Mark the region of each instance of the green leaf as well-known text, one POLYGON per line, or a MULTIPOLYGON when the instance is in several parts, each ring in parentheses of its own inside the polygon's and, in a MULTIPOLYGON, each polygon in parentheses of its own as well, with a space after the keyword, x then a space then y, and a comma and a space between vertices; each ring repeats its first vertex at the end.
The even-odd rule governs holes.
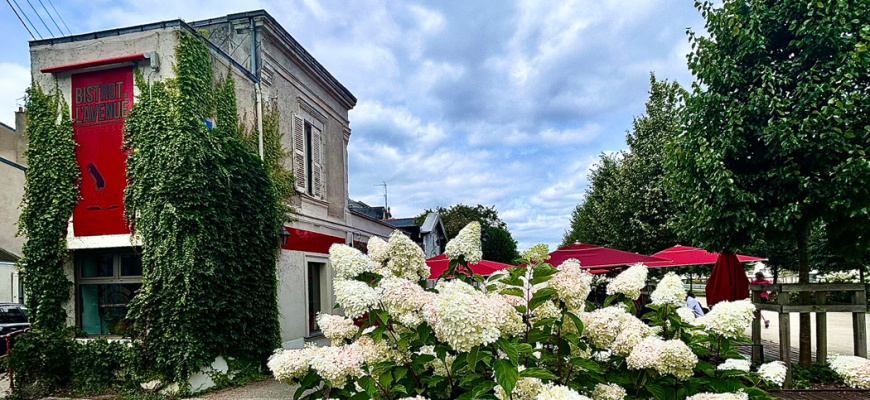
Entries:
POLYGON ((590 359, 582 358, 578 357, 576 358, 572 358, 570 361, 571 364, 576 365, 587 370, 595 372, 601 372, 601 367, 594 361, 590 359))
POLYGON ((506 288, 500 291, 501 294, 506 295, 516 296, 520 297, 524 297, 525 294, 521 288, 513 287, 509 287, 511 288, 506 288))
POLYGON ((476 367, 477 362, 479 353, 479 346, 474 346, 468 353, 467 358, 466 356, 467 362, 467 364, 470 371, 474 371, 476 367))
POLYGON ((558 377, 548 370, 541 368, 535 367, 531 367, 525 369, 519 373, 519 377, 525 377, 536 378, 544 380, 556 380, 558 377))
POLYGON ((504 337, 500 337, 497 341, 498 346, 503 350, 513 364, 518 364, 518 352, 515 346, 506 339, 504 337))
POLYGON ((495 360, 493 363, 494 372, 497 383, 504 389, 506 393, 511 393, 519 377, 518 367, 506 360, 495 360))
POLYGON ((578 335, 582 335, 584 331, 584 326, 582 322, 579 317, 572 313, 566 311, 564 314, 573 322, 577 330, 578 334, 578 335))

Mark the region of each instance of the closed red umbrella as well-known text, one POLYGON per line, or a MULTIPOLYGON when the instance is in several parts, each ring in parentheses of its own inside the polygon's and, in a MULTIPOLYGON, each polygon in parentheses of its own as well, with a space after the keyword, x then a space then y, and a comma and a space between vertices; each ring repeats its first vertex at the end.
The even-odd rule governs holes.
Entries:
POLYGON ((716 261, 706 286, 706 298, 708 307, 711 307, 717 303, 723 301, 732 301, 745 299, 749 297, 749 291, 748 287, 749 283, 746 273, 736 254, 726 251, 721 254, 716 261))
MULTIPOLYGON (((468 264, 469 266, 475 274, 482 275, 490 275, 495 272, 506 268, 513 267, 512 265, 485 260, 481 260, 477 263, 468 264)), ((445 254, 443 254, 426 260, 427 265, 429 266, 431 271, 429 279, 437 279, 442 273, 448 269, 450 261, 445 254)))

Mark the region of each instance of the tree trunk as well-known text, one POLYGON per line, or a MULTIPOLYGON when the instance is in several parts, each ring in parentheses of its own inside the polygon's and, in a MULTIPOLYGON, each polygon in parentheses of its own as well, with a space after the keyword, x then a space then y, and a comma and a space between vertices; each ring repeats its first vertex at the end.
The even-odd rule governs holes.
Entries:
MULTIPOLYGON (((810 368, 812 363, 811 344, 811 319, 810 313, 800 313, 799 318, 799 364, 803 367, 810 368)), ((799 262, 799 284, 809 284, 809 265, 808 242, 810 227, 811 225, 807 224, 801 228, 797 236, 797 242, 799 262)), ((810 304, 812 292, 800 292, 800 300, 801 304, 810 304)), ((781 295, 788 295, 786 292, 781 295)))

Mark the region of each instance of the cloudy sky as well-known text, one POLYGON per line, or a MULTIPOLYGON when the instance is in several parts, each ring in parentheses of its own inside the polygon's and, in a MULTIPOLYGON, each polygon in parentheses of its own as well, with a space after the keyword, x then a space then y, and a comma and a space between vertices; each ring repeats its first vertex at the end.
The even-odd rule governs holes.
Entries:
MULTIPOLYGON (((540 242, 556 246, 569 225, 571 211, 583 198, 589 170, 600 153, 622 150, 633 117, 643 113, 650 73, 688 85, 692 79, 684 59, 690 48, 685 33, 687 27, 702 31, 703 19, 687 0, 559 1, 523 0, 401 2, 388 0, 270 1, 106 0, 16 0, 44 38, 68 31, 54 12, 53 5, 73 34, 178 18, 190 21, 253 9, 266 9, 311 53, 360 100, 350 117, 353 132, 349 149, 350 197, 375 205, 383 204, 381 181, 388 184, 390 206, 395 217, 414 216, 424 209, 461 203, 495 206, 522 250, 540 242), (41 23, 29 3, 36 7, 46 24, 41 23), (54 16, 57 26, 48 17, 41 4, 54 16)), ((3 38, 0 42, 0 121, 11 125, 29 79, 28 33, 7 4, 0 7, 3 38)))

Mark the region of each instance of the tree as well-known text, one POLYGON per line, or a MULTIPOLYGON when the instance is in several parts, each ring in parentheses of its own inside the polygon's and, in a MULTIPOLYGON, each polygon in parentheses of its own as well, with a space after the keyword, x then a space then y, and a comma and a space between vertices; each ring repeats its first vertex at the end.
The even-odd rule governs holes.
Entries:
MULTIPOLYGON (((696 79, 685 105, 684 132, 668 150, 672 199, 677 203, 679 231, 695 239, 697 244, 709 250, 735 250, 761 240, 769 244, 786 244, 797 250, 800 283, 808 283, 810 267, 808 245, 812 226, 824 220, 828 229, 851 234, 840 236, 846 247, 860 236, 866 241, 870 208, 870 160, 866 157, 870 147, 870 51, 870 16, 863 1, 725 1, 720 9, 707 2, 695 4, 706 20, 707 38, 688 32, 692 46, 688 64, 696 79)), ((800 314, 800 363, 810 366, 810 314, 800 314)))
POLYGON ((650 255, 676 243, 676 235, 667 224, 673 214, 673 207, 665 189, 664 178, 665 155, 662 151, 666 143, 678 134, 680 127, 679 112, 684 91, 676 82, 658 81, 651 73, 649 97, 644 115, 633 119, 633 130, 628 133, 626 139, 630 149, 621 155, 603 155, 590 177, 591 184, 584 202, 577 206, 572 217, 571 230, 564 235, 563 244, 569 244, 576 241, 598 244, 650 255))
POLYGON ((438 212, 446 231, 447 239, 452 239, 469 223, 475 221, 479 222, 482 228, 483 244, 483 256, 486 260, 512 264, 520 257, 517 248, 517 243, 513 238, 505 222, 500 219, 494 206, 486 207, 482 205, 472 206, 465 205, 460 203, 447 208, 439 207, 435 210, 427 209, 415 218, 415 224, 420 225, 429 212, 438 212))

